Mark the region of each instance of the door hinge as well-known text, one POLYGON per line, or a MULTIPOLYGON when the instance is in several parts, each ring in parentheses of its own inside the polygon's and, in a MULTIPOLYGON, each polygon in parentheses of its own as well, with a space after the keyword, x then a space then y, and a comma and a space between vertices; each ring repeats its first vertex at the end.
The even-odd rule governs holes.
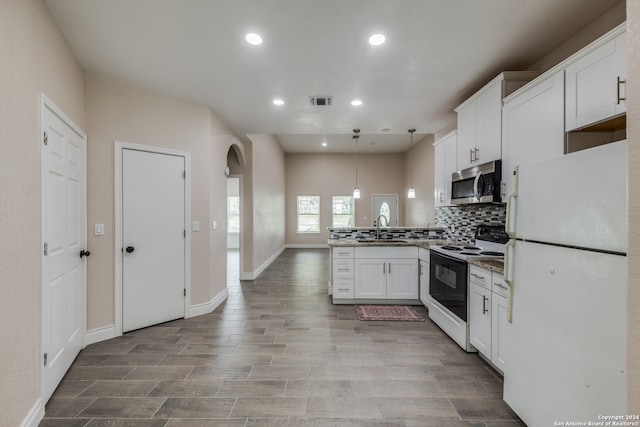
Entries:
POLYGON ((187 229, 183 230, 183 237, 187 238, 186 237, 187 233, 186 235, 186 230, 187 229))
POLYGON ((183 171, 182 174, 183 178, 187 179, 186 178, 186 171, 183 171))
POLYGON ((48 363, 48 353, 44 353, 44 366, 47 367, 48 363))
POLYGON ((187 292, 186 288, 185 287, 184 289, 183 292, 184 290, 183 294, 186 298, 187 292))
POLYGON ((44 251, 43 249, 44 256, 48 256, 48 243, 46 242, 44 242, 44 251))
POLYGON ((43 143, 45 146, 48 145, 48 136, 46 131, 45 130, 43 137, 43 143))

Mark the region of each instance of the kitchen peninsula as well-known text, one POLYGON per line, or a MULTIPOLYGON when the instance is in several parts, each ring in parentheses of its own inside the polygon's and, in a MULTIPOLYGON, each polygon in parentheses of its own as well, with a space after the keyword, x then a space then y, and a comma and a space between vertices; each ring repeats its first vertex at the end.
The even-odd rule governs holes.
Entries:
POLYGON ((354 228, 330 228, 328 243, 331 250, 331 280, 329 284, 329 294, 333 296, 333 304, 371 303, 376 304, 392 303, 397 304, 419 304, 421 279, 423 274, 429 275, 420 265, 428 264, 429 247, 433 244, 441 244, 444 240, 442 228, 426 228, 402 227, 377 229, 373 227, 358 227, 354 228))

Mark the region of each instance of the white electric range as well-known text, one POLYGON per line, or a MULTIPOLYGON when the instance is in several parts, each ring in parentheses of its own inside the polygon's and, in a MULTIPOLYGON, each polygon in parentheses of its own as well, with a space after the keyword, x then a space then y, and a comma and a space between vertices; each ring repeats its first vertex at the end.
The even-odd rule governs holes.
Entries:
POLYGON ((469 344, 469 334, 467 322, 469 308, 468 303, 469 288, 468 279, 468 260, 473 259, 487 259, 500 260, 504 258, 504 247, 509 238, 502 225, 479 225, 475 232, 475 244, 467 244, 437 245, 430 247, 429 313, 429 317, 459 345, 465 350, 470 352, 477 351, 469 344))

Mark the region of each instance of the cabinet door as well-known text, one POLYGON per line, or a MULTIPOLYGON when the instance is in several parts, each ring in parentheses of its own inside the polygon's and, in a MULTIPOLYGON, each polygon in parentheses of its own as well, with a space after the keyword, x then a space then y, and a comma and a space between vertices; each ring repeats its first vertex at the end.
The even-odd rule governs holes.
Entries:
POLYGON ((564 72, 559 72, 512 98, 503 107, 502 175, 503 185, 501 190, 503 201, 513 190, 514 170, 517 165, 544 160, 562 155, 564 151, 564 124, 563 120, 564 100, 564 72))
POLYGON ((475 155, 474 151, 476 147, 476 110, 477 102, 474 100, 457 111, 458 135, 458 145, 457 166, 457 170, 468 168, 472 165, 473 156, 475 155))
POLYGON ((356 299, 382 299, 386 298, 387 265, 385 259, 355 259, 355 286, 354 295, 356 299))
POLYGON ((446 163, 445 154, 445 145, 443 141, 438 143, 434 144, 434 201, 436 207, 445 205, 445 161, 446 163))
POLYGON ((596 49, 571 65, 566 70, 567 97, 566 102, 566 130, 568 131, 586 126, 611 117, 626 111, 626 101, 619 99, 625 97, 626 82, 626 32, 596 49))
POLYGON ((444 179, 444 205, 451 205, 451 186, 452 174, 457 171, 458 139, 456 131, 445 141, 445 156, 444 179))
POLYGON ((507 320, 508 305, 507 298, 503 296, 493 293, 492 298, 492 313, 491 342, 491 360, 494 365, 504 373, 507 369, 507 365, 504 354, 505 350, 505 338, 508 334, 504 331, 510 326, 507 320))
POLYGON ((473 283, 470 284, 469 305, 469 325, 470 343, 481 353, 490 360, 491 358, 491 351, 492 347, 491 340, 491 330, 492 326, 491 319, 491 291, 473 283))
POLYGON ((387 299, 419 299, 419 284, 418 259, 391 259, 387 261, 387 299))
POLYGON ((429 269, 430 267, 429 262, 421 259, 419 261, 420 265, 419 286, 419 297, 421 301, 425 307, 429 308, 429 301, 428 297, 429 293, 429 287, 430 273, 429 269))
POLYGON ((501 158, 502 106, 502 81, 499 81, 486 89, 477 99, 476 122, 476 150, 473 157, 474 164, 480 164, 499 159, 501 158))

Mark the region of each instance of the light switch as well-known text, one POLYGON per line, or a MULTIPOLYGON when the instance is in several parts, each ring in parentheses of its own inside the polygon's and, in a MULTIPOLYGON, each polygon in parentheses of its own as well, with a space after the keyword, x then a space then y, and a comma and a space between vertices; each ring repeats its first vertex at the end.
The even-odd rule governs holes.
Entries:
POLYGON ((194 232, 198 232, 200 228, 199 227, 199 221, 192 221, 192 231, 194 232))
POLYGON ((213 230, 217 230, 217 221, 213 221, 212 224, 212 228, 213 230))
POLYGON ((99 236, 105 235, 104 234, 104 224, 95 224, 94 229, 94 235, 99 236))

